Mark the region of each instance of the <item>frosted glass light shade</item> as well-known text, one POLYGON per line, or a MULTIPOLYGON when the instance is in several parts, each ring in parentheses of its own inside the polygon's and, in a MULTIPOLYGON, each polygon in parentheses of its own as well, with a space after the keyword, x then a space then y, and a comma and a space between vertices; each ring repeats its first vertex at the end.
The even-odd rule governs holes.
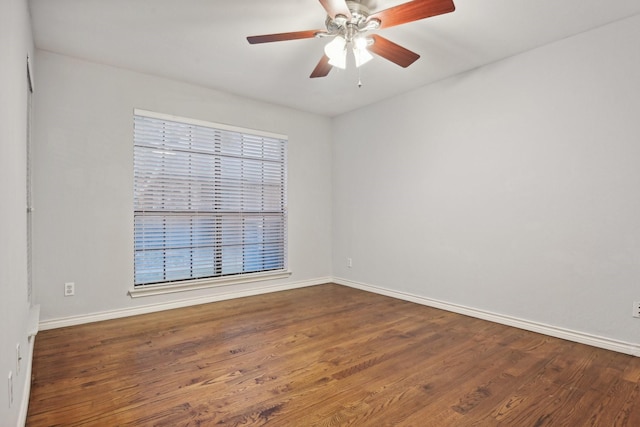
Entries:
POLYGON ((329 59, 329 64, 342 69, 346 69, 346 43, 345 39, 340 36, 336 36, 334 39, 325 46, 325 53, 329 59))
POLYGON ((359 67, 365 64, 370 61, 373 57, 365 47, 361 48, 356 45, 354 45, 353 52, 354 52, 355 62, 356 67, 359 67))

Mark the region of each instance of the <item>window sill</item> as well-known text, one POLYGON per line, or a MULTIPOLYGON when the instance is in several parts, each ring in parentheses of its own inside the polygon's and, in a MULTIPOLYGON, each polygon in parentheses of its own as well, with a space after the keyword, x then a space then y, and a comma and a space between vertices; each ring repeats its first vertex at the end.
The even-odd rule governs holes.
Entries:
POLYGON ((142 286, 129 290, 128 294, 132 298, 159 295, 180 292, 218 287, 261 281, 286 278, 292 275, 290 271, 279 270, 274 272, 265 272, 205 279, 184 281, 170 284, 163 284, 142 286))

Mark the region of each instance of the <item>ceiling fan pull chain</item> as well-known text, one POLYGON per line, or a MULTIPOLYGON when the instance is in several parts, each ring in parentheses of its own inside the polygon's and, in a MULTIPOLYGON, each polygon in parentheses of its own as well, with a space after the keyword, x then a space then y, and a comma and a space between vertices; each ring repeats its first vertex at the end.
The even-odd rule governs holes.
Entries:
POLYGON ((361 76, 361 68, 359 67, 357 68, 358 74, 358 88, 360 88, 362 87, 361 76))

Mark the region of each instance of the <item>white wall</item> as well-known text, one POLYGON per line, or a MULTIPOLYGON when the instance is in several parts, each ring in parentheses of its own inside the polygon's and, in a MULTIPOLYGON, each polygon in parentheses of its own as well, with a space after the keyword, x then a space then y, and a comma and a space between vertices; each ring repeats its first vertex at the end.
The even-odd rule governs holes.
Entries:
POLYGON ((34 297, 42 305, 41 318, 44 323, 75 316, 85 317, 104 312, 120 312, 144 305, 163 304, 191 298, 215 298, 219 295, 253 290, 266 285, 295 284, 326 280, 331 274, 331 154, 331 124, 328 118, 262 103, 178 82, 84 61, 38 50, 34 125, 34 192, 36 207, 34 222, 34 297), (288 135, 289 268, 294 274, 286 280, 223 287, 132 300, 126 292, 133 287, 133 180, 132 117, 134 108, 142 109, 288 135), (75 297, 63 297, 64 282, 75 282, 75 297))
POLYGON ((27 294, 26 217, 26 169, 27 85, 26 62, 27 56, 33 49, 26 0, 7 0, 0 2, 0 228, 0 414, 0 424, 7 426, 17 425, 24 402, 23 397, 29 379, 27 365, 28 344, 27 340, 29 309, 27 294), (13 371, 14 401, 10 409, 7 381, 9 371, 13 371), (19 375, 16 364, 16 346, 20 342, 24 358, 19 375))
POLYGON ((640 15, 511 58, 336 118, 334 123, 333 268, 337 278, 468 307, 628 343, 640 344, 640 320, 631 317, 632 302, 640 299, 640 15), (346 258, 353 258, 353 268, 346 268, 346 258))
MULTIPOLYGON (((308 283, 333 277, 366 284, 624 342, 640 344, 640 321, 631 317, 631 302, 640 299, 640 161, 640 85, 636 77, 640 74, 640 17, 635 17, 546 46, 336 118, 329 119, 173 81, 44 52, 37 52, 34 143, 35 158, 34 297, 41 305, 43 322, 121 311, 197 297, 204 299, 258 289, 264 284, 250 284, 132 300, 126 293, 132 286, 132 109, 138 108, 274 132, 289 134, 289 264, 294 274, 287 280, 268 284, 308 283), (63 282, 76 282, 76 297, 63 297, 63 282), (346 268, 346 257, 353 258, 353 268, 346 268)), ((11 171, 18 163, 2 158, 12 179, 24 172, 11 171)), ((21 234, 17 209, 8 232, 21 234)), ((2 119, 20 128, 14 116, 3 111, 2 119)), ((11 186, 11 197, 25 197, 11 186)))

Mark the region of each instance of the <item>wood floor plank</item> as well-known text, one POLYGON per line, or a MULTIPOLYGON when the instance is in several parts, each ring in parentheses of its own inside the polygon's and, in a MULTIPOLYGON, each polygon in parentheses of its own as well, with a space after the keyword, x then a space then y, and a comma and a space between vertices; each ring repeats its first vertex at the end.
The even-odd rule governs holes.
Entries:
POLYGON ((27 424, 31 426, 316 426, 550 426, 555 425, 640 426, 640 359, 332 284, 318 286, 42 332, 37 336, 34 354, 32 387, 27 424))

